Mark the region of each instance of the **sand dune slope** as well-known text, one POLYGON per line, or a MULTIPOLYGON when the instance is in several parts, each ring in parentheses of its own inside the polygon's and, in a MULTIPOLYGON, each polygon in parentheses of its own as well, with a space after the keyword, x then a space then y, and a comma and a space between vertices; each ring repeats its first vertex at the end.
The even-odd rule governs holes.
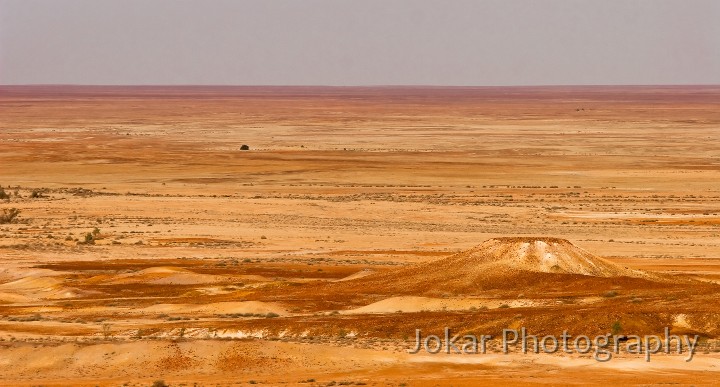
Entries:
POLYGON ((35 276, 29 276, 9 282, 0 285, 0 299, 9 300, 15 302, 21 302, 39 299, 56 299, 73 298, 83 294, 80 290, 64 286, 61 280, 53 277, 35 276))
POLYGON ((203 274, 199 274, 183 268, 171 267, 152 267, 135 272, 119 275, 107 282, 109 284, 129 284, 138 283, 161 284, 172 285, 170 284, 181 285, 204 284, 220 282, 223 278, 218 276, 203 274))

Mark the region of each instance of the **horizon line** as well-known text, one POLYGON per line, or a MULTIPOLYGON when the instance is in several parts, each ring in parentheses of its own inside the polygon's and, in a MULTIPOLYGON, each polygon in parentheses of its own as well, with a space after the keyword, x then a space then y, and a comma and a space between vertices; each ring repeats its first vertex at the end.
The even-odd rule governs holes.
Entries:
POLYGON ((304 84, 260 84, 256 85, 252 84, 86 84, 64 83, 29 83, 25 84, 0 84, 0 87, 264 87, 269 88, 276 87, 293 88, 291 87, 322 88, 512 88, 555 87, 720 87, 720 84, 710 83, 706 84, 698 83, 691 83, 685 84, 681 83, 655 84, 539 84, 517 85, 448 85, 426 84, 368 84, 346 85, 304 84))

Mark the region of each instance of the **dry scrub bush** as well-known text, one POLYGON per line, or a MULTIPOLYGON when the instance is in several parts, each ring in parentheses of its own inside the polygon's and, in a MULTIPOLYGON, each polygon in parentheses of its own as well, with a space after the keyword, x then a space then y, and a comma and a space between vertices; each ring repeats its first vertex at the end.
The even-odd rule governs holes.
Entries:
POLYGON ((0 224, 4 224, 11 223, 14 221, 21 211, 19 209, 15 208, 11 208, 7 209, 2 209, 2 214, 0 214, 0 224))

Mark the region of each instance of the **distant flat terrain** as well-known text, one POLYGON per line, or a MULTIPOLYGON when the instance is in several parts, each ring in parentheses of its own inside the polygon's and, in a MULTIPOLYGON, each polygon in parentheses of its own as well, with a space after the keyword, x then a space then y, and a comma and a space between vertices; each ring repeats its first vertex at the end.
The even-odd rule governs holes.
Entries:
POLYGON ((495 383, 571 383, 578 379, 630 383, 717 381, 717 345, 720 308, 716 303, 720 283, 720 86, 670 87, 532 87, 492 88, 378 87, 160 87, 0 86, 0 184, 8 198, 0 200, 0 211, 16 207, 21 212, 0 230, 0 384, 66 385, 66 378, 78 384, 147 385, 157 378, 175 384, 301 383, 324 385, 334 382, 421 385, 495 383), (628 355, 601 365, 584 356, 490 354, 469 359, 406 355, 416 327, 441 333, 444 326, 478 333, 523 325, 548 335, 568 326, 588 335, 608 332, 617 321, 626 333, 651 334, 669 325, 679 333, 701 334, 707 346, 688 366, 681 357, 659 356, 650 363, 628 355), (583 276, 564 264, 567 273, 554 273, 547 264, 547 276, 513 276, 510 282, 480 272, 472 282, 438 288, 427 282, 400 279, 396 272, 422 277, 414 268, 474 248, 492 237, 557 237, 619 266, 617 273, 647 270, 669 280, 583 276), (40 347, 47 357, 30 357, 40 347))

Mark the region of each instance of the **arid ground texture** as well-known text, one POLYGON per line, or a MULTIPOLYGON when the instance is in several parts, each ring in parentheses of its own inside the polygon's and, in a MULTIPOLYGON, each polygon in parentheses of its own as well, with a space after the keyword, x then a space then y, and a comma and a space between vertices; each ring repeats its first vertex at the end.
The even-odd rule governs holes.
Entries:
POLYGON ((720 372, 720 87, 587 87, 477 88, 392 87, 358 88, 288 87, 128 87, 0 86, 0 341, 0 385, 148 386, 160 380, 171 386, 301 385, 305 386, 368 385, 373 386, 627 384, 714 385, 720 372), (691 362, 675 352, 654 354, 648 363, 642 354, 618 353, 608 362, 596 362, 590 354, 501 352, 494 340, 485 354, 411 354, 416 330, 441 336, 446 326, 456 333, 500 336, 503 329, 525 329, 536 335, 582 334, 661 335, 666 327, 675 335, 698 335, 701 346, 691 362))

